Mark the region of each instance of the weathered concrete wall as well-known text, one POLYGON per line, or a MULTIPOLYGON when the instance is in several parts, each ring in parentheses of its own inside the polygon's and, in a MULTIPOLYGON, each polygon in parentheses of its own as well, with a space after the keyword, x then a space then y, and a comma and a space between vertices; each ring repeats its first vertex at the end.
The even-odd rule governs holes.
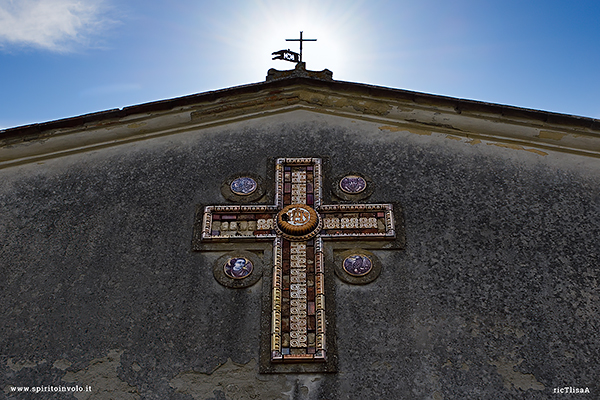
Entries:
POLYGON ((11 387, 82 386, 78 399, 554 399, 553 389, 566 387, 589 388, 591 394, 578 394, 576 398, 599 398, 600 344, 599 279, 600 253, 600 159, 483 142, 422 131, 410 132, 378 124, 300 111, 131 143, 0 170, 1 311, 0 346, 3 394, 14 399, 74 399, 67 393, 12 394, 11 387), (336 332, 339 362, 337 374, 258 375, 261 308, 263 279, 248 289, 223 288, 212 276, 212 262, 220 253, 202 254, 191 250, 195 204, 225 204, 219 186, 231 175, 247 171, 267 178, 267 159, 278 157, 322 157, 328 159, 329 178, 353 171, 370 177, 376 187, 368 202, 398 202, 403 208, 407 242, 404 250, 373 250, 384 264, 378 280, 362 287, 336 281, 336 332))

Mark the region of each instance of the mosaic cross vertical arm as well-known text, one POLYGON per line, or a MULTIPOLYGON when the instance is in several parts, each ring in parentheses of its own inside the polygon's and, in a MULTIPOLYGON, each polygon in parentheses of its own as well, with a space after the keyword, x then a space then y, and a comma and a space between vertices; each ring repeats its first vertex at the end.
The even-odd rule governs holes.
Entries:
POLYGON ((392 239, 396 236, 392 204, 322 204, 322 173, 321 158, 281 158, 276 160, 275 183, 275 205, 263 205, 208 206, 204 209, 201 240, 211 242, 252 241, 268 240, 273 242, 273 256, 271 292, 270 359, 272 363, 324 362, 327 358, 326 335, 334 333, 325 331, 327 326, 325 304, 325 265, 322 241, 333 240, 363 240, 392 239))

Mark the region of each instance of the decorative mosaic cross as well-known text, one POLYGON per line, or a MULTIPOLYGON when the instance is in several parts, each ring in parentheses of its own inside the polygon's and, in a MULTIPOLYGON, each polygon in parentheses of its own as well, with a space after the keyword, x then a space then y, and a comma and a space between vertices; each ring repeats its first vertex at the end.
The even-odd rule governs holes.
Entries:
MULTIPOLYGON (((363 240, 394 239, 396 235, 392 204, 344 204, 322 205, 322 167, 320 158, 281 158, 276 160, 275 181, 275 205, 234 205, 205 207, 203 215, 201 241, 211 242, 256 241, 273 241, 272 285, 271 289, 270 360, 274 363, 304 362, 309 363, 326 361, 327 355, 326 340, 325 285, 325 272, 323 242, 330 240, 363 240)), ((251 275, 253 266, 250 260, 241 257, 228 259, 223 271, 230 279, 243 279, 251 275)), ((348 274, 355 276, 367 274, 372 266, 368 257, 355 255, 345 259, 343 267, 348 274)), ((366 182, 362 177, 350 175, 340 181, 340 188, 348 194, 359 193, 365 189, 366 182)), ((231 192, 242 196, 255 192, 257 184, 252 178, 242 177, 231 182, 231 192)))

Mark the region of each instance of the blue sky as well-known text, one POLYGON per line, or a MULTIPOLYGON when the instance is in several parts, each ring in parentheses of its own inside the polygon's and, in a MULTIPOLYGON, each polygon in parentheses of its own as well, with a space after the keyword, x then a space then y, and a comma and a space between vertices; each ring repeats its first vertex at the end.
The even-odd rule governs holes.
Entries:
POLYGON ((304 31, 304 37, 319 39, 304 45, 304 60, 310 70, 331 69, 335 80, 350 81, 583 116, 600 118, 600 1, 476 0, 368 0, 276 0, 169 0, 0 0, 0 129, 63 118, 245 84, 263 81, 269 68, 292 69, 293 63, 271 60, 271 52, 287 48, 298 51, 298 44, 284 41, 304 31))

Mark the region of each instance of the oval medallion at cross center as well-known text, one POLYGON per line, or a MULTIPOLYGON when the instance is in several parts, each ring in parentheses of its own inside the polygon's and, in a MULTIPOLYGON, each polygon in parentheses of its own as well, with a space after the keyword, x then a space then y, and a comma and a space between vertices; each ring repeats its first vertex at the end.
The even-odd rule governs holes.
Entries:
POLYGON ((308 234, 311 237, 315 236, 319 231, 321 227, 319 216, 313 208, 304 204, 292 204, 283 208, 277 215, 277 228, 284 236, 293 240, 304 240, 308 234))

